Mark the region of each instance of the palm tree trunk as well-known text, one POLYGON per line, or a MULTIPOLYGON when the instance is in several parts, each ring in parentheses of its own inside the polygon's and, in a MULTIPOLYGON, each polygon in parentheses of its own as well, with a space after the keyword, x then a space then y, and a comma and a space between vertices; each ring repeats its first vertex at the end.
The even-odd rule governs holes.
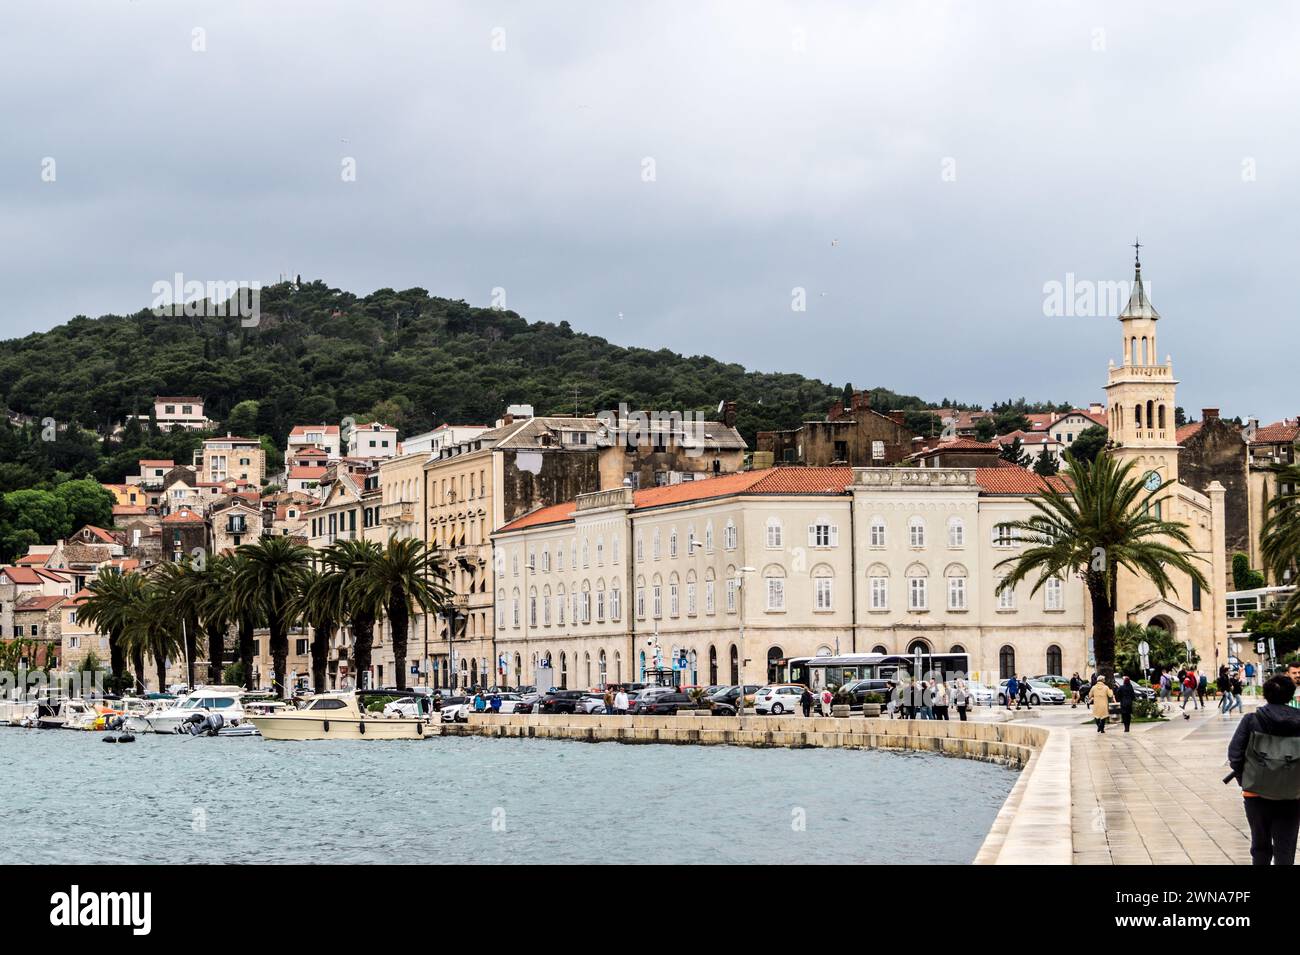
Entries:
POLYGON ((145 686, 145 678, 146 670, 144 652, 143 648, 138 646, 133 648, 131 653, 132 663, 137 683, 137 688, 139 692, 144 692, 145 686))
POLYGON ((159 688, 159 692, 166 692, 166 654, 155 653, 155 662, 159 688))
POLYGON ((108 633, 111 670, 114 684, 114 690, 118 692, 122 691, 126 667, 125 653, 122 644, 120 630, 114 629, 108 633))
POLYGON ((396 685, 399 690, 405 690, 407 686, 406 677, 406 661, 409 624, 409 613, 404 594, 400 594, 388 605, 388 615, 396 672, 396 685))
POLYGON ((316 693, 323 693, 327 691, 327 661, 329 646, 336 628, 332 625, 315 628, 312 641, 311 650, 313 687, 316 693))
POLYGON ((371 662, 371 656, 373 637, 374 620, 367 617, 353 618, 352 625, 354 674, 354 684, 357 689, 364 688, 371 662))
POLYGON ((253 617, 245 615, 240 618, 239 625, 239 656, 245 689, 256 689, 253 685, 253 665, 255 630, 253 617))
POLYGON ((1097 672, 1108 681, 1113 677, 1115 662, 1115 641, 1116 633, 1114 605, 1110 586, 1105 573, 1088 573, 1087 582, 1091 603, 1094 653, 1097 672))
POLYGON ((187 683, 192 689, 195 685, 196 658, 197 652, 197 635, 198 625, 196 620, 189 620, 185 630, 185 647, 187 670, 187 683))
POLYGON ((282 699, 286 697, 286 688, 285 684, 287 673, 288 638, 282 622, 278 620, 273 620, 270 628, 269 643, 273 667, 273 692, 282 699))
POLYGON ((213 627, 208 629, 208 675, 209 683, 218 684, 222 683, 222 676, 225 632, 221 629, 213 627))

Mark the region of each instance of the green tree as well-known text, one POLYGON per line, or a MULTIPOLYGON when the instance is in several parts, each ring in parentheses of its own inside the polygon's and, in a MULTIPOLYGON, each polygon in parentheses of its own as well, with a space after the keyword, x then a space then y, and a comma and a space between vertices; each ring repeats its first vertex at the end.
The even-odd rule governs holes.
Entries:
POLYGON ((133 658, 149 655, 154 659, 159 690, 165 690, 167 685, 166 665, 168 660, 175 657, 183 650, 178 621, 172 613, 170 597, 150 580, 146 585, 140 599, 133 606, 129 621, 123 636, 128 652, 133 658))
POLYGON ((1169 570, 1187 574, 1200 588, 1209 589, 1186 531, 1185 523, 1160 519, 1157 505, 1165 499, 1166 484, 1147 491, 1141 478, 1133 476, 1135 460, 1120 464, 1108 454, 1087 465, 1067 455, 1070 480, 1069 490, 1053 486, 1030 501, 1037 512, 1027 519, 1006 523, 1024 544, 1020 553, 999 562, 997 567, 1007 572, 996 588, 999 593, 1035 576, 1034 595, 1051 578, 1083 577, 1091 602, 1094 651, 1099 671, 1108 678, 1115 668, 1115 622, 1117 575, 1121 568, 1150 581, 1162 597, 1175 589, 1169 570))
POLYGON ((1085 429, 1076 437, 1069 450, 1076 460, 1083 462, 1091 463, 1106 446, 1108 439, 1108 431, 1105 427, 1098 425, 1092 425, 1085 429))
POLYGON ((248 603, 256 607, 257 615, 266 621, 269 632, 269 646, 273 667, 273 691, 283 698, 286 689, 285 682, 288 651, 287 627, 291 621, 288 611, 312 558, 312 551, 287 536, 261 538, 257 543, 240 545, 235 552, 244 559, 234 580, 234 588, 245 595, 248 603))
POLYGON ((1009 444, 1003 444, 999 452, 1000 458, 1022 467, 1029 467, 1031 462, 1030 456, 1023 449, 1021 439, 1017 437, 1009 444))
POLYGON ((226 430, 235 435, 244 436, 251 436, 257 433, 257 426, 259 411, 259 401, 252 399, 247 399, 237 403, 230 411, 225 420, 226 430))
MULTIPOLYGON (((1275 468, 1278 492, 1268 503, 1268 516, 1261 532, 1261 552, 1264 564, 1274 580, 1296 579, 1296 573, 1300 566, 1300 464, 1275 468)), ((1300 588, 1296 588, 1280 608, 1280 624, 1289 626, 1300 623, 1300 588)))
POLYGON ((1235 590, 1249 590, 1262 588, 1267 585, 1263 574, 1251 568, 1248 555, 1237 551, 1232 558, 1231 568, 1234 586, 1235 590))
POLYGON ((417 609, 424 613, 442 612, 451 595, 445 583, 445 573, 435 551, 429 548, 418 538, 391 539, 375 560, 371 562, 357 589, 363 601, 372 606, 383 606, 390 630, 396 671, 396 685, 399 690, 406 689, 406 657, 410 614, 417 609))
POLYGON ((342 597, 343 575, 334 571, 313 567, 304 572, 298 590, 286 610, 292 620, 301 621, 312 633, 310 648, 313 688, 317 694, 327 691, 327 662, 330 643, 336 633, 343 612, 342 597))
POLYGON ((324 559, 330 572, 338 576, 337 585, 339 618, 347 621, 352 641, 353 665, 355 684, 358 688, 364 688, 369 675, 375 623, 386 610, 384 594, 369 583, 371 568, 380 560, 381 548, 376 542, 364 540, 344 539, 336 542, 325 550, 324 559))
POLYGON ((1045 450, 1039 454, 1034 463, 1033 470, 1037 475, 1047 477, 1056 475, 1059 471, 1059 466, 1056 456, 1049 451, 1045 450))
MULTIPOLYGON (((127 655, 124 635, 131 621, 137 605, 143 597, 145 582, 139 573, 132 572, 124 573, 115 568, 105 566, 87 586, 88 593, 77 608, 78 621, 92 625, 108 635, 110 664, 115 689, 125 688, 129 681, 125 679, 126 659, 127 655)), ((143 684, 142 666, 136 673, 137 679, 143 684)))
POLYGON ((1116 628, 1116 672, 1136 679, 1149 677, 1150 673, 1141 671, 1141 656, 1137 648, 1144 640, 1149 646, 1148 661, 1151 669, 1177 668, 1186 663, 1194 663, 1199 661, 1187 659, 1187 646, 1162 627, 1146 627, 1133 623, 1123 623, 1116 628))
POLYGON ((54 487, 54 494, 63 502, 67 515, 64 537, 87 525, 111 527, 113 523, 112 509, 115 502, 114 496, 92 477, 68 481, 54 487))
POLYGON ((246 587, 241 587, 239 582, 248 580, 252 572, 246 556, 237 553, 226 556, 226 564, 231 576, 230 582, 225 592, 226 611, 237 630, 240 684, 247 689, 258 689, 253 684, 253 662, 256 627, 262 619, 260 597, 246 587))

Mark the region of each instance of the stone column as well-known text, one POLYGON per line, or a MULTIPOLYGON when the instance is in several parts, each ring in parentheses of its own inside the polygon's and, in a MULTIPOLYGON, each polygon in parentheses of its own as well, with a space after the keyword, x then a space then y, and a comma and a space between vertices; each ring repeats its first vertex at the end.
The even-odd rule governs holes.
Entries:
POLYGON ((1211 590, 1209 594, 1214 654, 1214 667, 1211 672, 1217 674, 1218 667, 1228 660, 1226 599, 1227 561, 1225 535, 1225 487, 1215 479, 1206 489, 1211 501, 1211 573, 1206 575, 1211 583, 1211 590))

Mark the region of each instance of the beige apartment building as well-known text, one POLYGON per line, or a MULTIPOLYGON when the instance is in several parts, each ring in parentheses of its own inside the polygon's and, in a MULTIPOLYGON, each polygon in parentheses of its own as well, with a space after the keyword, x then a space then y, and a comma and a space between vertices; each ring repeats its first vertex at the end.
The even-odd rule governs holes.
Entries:
POLYGON ((495 535, 495 654, 505 659, 510 683, 581 687, 646 680, 654 669, 677 668, 681 684, 758 683, 782 678, 789 658, 859 652, 963 652, 970 655, 973 675, 991 682, 1009 673, 1082 672, 1087 664, 1087 608, 1082 585, 1076 580, 1053 582, 1031 598, 1029 586, 998 596, 999 561, 1015 555, 1020 544, 998 525, 1028 517, 1044 479, 1018 468, 892 468, 790 467, 740 473, 678 486, 637 491, 621 488, 581 495, 576 501, 538 510, 506 525, 495 535))
POLYGON ((210 438, 204 441, 201 449, 195 451, 194 465, 199 471, 199 481, 220 484, 231 481, 249 484, 256 488, 265 482, 266 474, 265 453, 258 438, 244 438, 228 434, 223 437, 210 438))

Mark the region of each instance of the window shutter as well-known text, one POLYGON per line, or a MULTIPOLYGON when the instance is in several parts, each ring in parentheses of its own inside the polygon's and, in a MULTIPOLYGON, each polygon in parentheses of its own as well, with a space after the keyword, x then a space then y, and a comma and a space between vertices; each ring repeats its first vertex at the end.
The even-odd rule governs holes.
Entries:
POLYGON ((830 524, 830 544, 833 548, 838 546, 838 526, 834 524, 830 524))
POLYGON ((807 529, 808 539, 808 546, 812 547, 816 545, 816 524, 810 524, 807 529))

